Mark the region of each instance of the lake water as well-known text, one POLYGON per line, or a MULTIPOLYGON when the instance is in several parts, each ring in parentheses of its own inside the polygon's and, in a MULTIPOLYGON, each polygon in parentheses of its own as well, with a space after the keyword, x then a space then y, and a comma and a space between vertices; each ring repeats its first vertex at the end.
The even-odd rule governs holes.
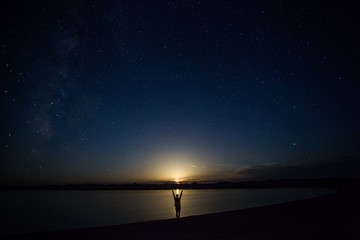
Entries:
MULTIPOLYGON (((0 207, 1 211, 0 218, 0 235, 7 235, 45 231, 112 225, 145 221, 174 218, 175 214, 172 193, 168 190, 150 190, 134 191, 113 190, 109 191, 0 191, 0 207)), ((255 207, 309 198, 335 192, 330 189, 301 189, 235 189, 213 190, 184 190, 181 202, 182 206, 181 217, 255 207)))

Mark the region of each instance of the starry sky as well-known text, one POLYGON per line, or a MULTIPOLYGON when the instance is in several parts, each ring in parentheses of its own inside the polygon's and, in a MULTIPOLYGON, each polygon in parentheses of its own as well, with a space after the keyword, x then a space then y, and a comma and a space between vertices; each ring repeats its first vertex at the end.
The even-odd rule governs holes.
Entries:
POLYGON ((0 180, 3 185, 87 183, 120 183, 181 181, 190 182, 315 177, 355 177, 360 175, 360 150, 358 142, 360 138, 360 27, 359 8, 354 1, 252 1, 169 1, 161 0, 75 1, 2 1, 0 8, 0 69, 1 93, 0 180))

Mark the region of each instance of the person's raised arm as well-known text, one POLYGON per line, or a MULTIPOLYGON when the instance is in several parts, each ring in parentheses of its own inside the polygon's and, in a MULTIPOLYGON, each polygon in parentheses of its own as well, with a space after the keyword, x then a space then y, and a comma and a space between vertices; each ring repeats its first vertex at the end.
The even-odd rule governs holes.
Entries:
POLYGON ((180 200, 181 198, 183 193, 183 189, 180 194, 180 200))
POLYGON ((175 195, 173 189, 172 192, 173 196, 175 199, 175 195))

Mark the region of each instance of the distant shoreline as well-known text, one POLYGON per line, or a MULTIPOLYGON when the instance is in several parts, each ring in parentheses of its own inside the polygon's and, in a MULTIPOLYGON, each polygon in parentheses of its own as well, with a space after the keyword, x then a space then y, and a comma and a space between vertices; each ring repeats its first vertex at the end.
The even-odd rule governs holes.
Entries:
POLYGON ((285 179, 277 180, 255 181, 229 182, 205 183, 170 183, 148 184, 141 184, 137 183, 129 184, 78 184, 56 185, 34 186, 4 186, 0 187, 0 190, 158 190, 181 189, 227 189, 250 188, 297 188, 301 187, 312 188, 336 188, 338 189, 347 188, 355 185, 360 186, 360 179, 330 179, 285 179))

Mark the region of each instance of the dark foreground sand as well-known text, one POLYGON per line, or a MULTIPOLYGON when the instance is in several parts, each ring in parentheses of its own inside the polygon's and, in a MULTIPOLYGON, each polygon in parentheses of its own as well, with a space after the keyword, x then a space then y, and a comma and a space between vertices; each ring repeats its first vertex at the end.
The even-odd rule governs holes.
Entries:
POLYGON ((45 233, 14 237, 9 239, 106 239, 154 239, 158 240, 167 239, 188 239, 192 240, 199 239, 278 239, 360 239, 360 194, 353 191, 341 191, 336 194, 305 200, 263 207, 227 212, 174 219, 96 228, 62 231, 45 233))

